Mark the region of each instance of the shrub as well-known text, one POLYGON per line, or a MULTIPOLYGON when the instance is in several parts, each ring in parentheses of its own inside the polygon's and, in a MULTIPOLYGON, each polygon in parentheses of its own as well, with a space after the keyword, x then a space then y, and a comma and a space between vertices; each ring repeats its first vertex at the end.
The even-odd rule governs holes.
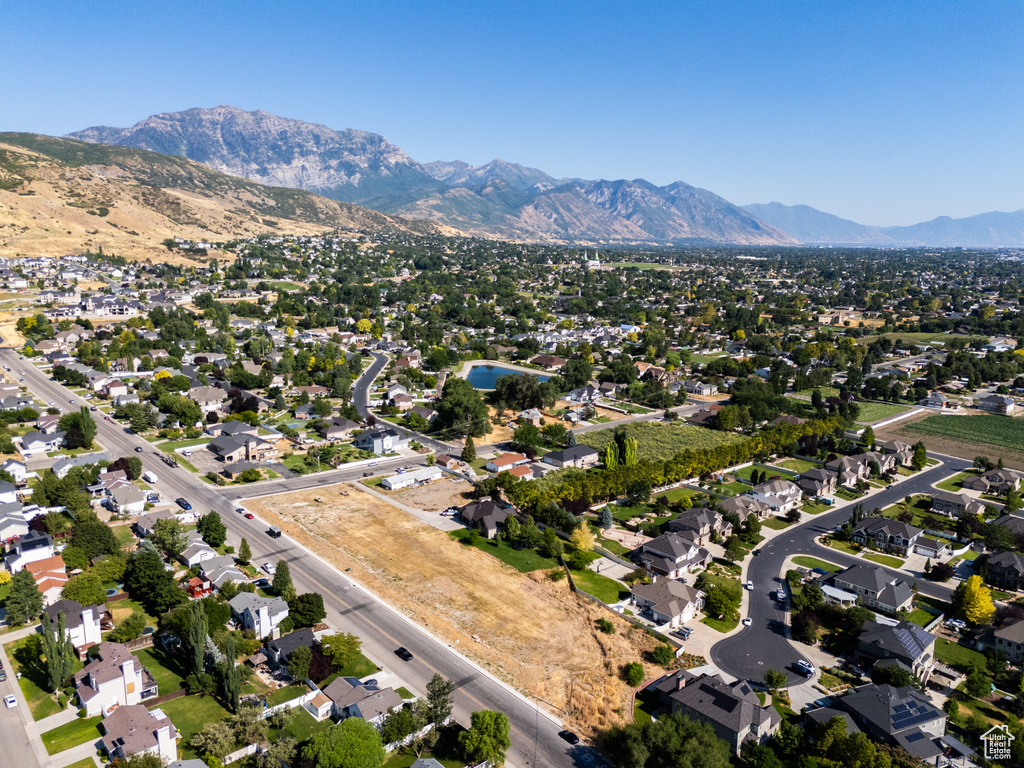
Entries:
POLYGON ((605 634, 615 634, 615 626, 611 621, 605 618, 599 618, 596 623, 599 630, 605 634))
POLYGON ((642 664, 638 662, 630 662, 623 667, 623 676, 628 685, 635 688, 643 682, 644 678, 644 670, 642 664))
POLYGON ((675 657, 674 649, 671 646, 662 644, 655 647, 651 653, 651 658, 653 662, 666 667, 671 664, 675 657))

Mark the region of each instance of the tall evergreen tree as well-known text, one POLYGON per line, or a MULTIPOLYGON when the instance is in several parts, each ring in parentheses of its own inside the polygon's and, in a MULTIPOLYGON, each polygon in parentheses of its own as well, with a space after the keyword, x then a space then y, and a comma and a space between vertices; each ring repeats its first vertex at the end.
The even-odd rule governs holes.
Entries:
POLYGON ((188 611, 188 622, 185 639, 183 638, 187 655, 186 662, 190 673, 198 676, 205 672, 205 643, 208 632, 208 622, 205 610, 200 602, 196 601, 190 604, 188 611))
POLYGON ((462 460, 468 463, 475 461, 477 457, 475 443, 472 436, 468 436, 461 454, 462 460))
POLYGON ((290 570, 287 561, 282 560, 277 564, 272 584, 276 594, 289 602, 295 598, 296 592, 290 574, 290 570))
POLYGON ((59 612, 58 617, 56 632, 51 631, 48 620, 44 618, 44 631, 42 635, 42 645, 49 688, 52 692, 56 692, 62 687, 63 681, 69 677, 73 671, 75 654, 74 647, 67 635, 65 613, 59 612))
POLYGON ((242 537, 237 556, 240 563, 247 564, 250 562, 252 556, 251 549, 246 539, 242 537))
POLYGON ((28 570, 23 568, 14 575, 10 583, 10 588, 6 602, 7 622, 10 626, 19 626, 35 618, 41 613, 43 606, 43 598, 32 575, 28 570))
POLYGON ((236 662, 236 651, 234 638, 230 636, 226 639, 224 651, 226 659, 223 663, 222 676, 222 692, 226 706, 233 713, 237 713, 240 699, 241 683, 241 671, 236 662))

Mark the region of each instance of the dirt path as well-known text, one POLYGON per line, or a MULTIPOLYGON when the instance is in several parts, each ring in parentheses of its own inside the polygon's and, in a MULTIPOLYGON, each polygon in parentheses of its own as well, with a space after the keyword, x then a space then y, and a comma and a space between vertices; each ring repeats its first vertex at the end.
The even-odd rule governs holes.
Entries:
MULTIPOLYGON (((250 501, 249 507, 262 518, 278 525, 294 538, 341 569, 351 568, 354 577, 387 601, 462 651, 468 656, 521 691, 541 701, 587 735, 631 718, 629 689, 619 676, 623 664, 640 659, 657 641, 606 610, 572 594, 565 579, 553 583, 544 570, 523 574, 484 552, 463 544, 366 493, 347 485, 349 496, 342 496, 333 488, 322 488, 250 501), (606 636, 594 627, 597 618, 613 618, 616 633, 606 636), (312 501, 317 495, 328 500, 320 505, 312 501), (571 680, 573 701, 568 701, 571 680)), ((648 676, 656 673, 658 668, 646 664, 648 676)))

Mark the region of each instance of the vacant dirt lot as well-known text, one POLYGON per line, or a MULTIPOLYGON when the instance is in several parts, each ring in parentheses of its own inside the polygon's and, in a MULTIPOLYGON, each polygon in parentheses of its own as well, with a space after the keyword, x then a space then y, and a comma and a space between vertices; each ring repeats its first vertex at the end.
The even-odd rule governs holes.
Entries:
MULTIPOLYGON (((566 581, 552 582, 545 572, 520 573, 486 553, 454 541, 450 537, 351 485, 347 498, 329 487, 253 500, 247 505, 264 519, 280 526, 298 541, 342 569, 351 568, 353 576, 384 599, 462 651, 495 674, 565 717, 579 731, 589 734, 630 718, 630 690, 620 678, 621 665, 637 660, 656 644, 654 639, 605 610, 572 595, 566 581), (604 635, 595 629, 596 618, 613 618, 616 634, 604 635), (572 702, 568 701, 570 679, 574 681, 572 702), (315 496, 329 499, 328 503, 314 503, 315 496)), ((656 667, 648 667, 648 677, 656 674, 656 667)))
POLYGON ((401 503, 427 511, 439 511, 451 506, 462 506, 470 501, 469 494, 474 486, 467 482, 446 477, 441 480, 424 486, 391 492, 382 489, 378 489, 383 493, 401 503))

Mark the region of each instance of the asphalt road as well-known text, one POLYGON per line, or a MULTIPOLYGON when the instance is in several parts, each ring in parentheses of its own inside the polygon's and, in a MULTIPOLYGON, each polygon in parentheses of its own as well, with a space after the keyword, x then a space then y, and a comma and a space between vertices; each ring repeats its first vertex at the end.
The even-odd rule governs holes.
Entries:
MULTIPOLYGON (((112 420, 98 419, 97 439, 112 457, 139 455, 146 469, 154 471, 159 479, 155 486, 167 498, 185 497, 197 511, 218 510, 228 529, 228 540, 236 546, 243 535, 250 544, 254 561, 287 559, 298 592, 316 591, 323 596, 329 622, 343 631, 352 632, 361 638, 366 654, 398 673, 416 692, 425 693, 427 683, 435 671, 455 682, 454 717, 468 726, 471 712, 488 708, 504 712, 510 720, 512 745, 507 762, 518 768, 593 764, 592 752, 584 746, 571 747, 558 737, 559 724, 512 690, 496 681, 441 641, 396 612, 288 538, 272 539, 266 533, 268 524, 257 519, 248 520, 234 511, 240 494, 237 488, 221 490, 207 484, 183 467, 171 468, 161 462, 158 449, 112 420), (400 661, 393 653, 398 646, 406 646, 416 657, 410 662, 400 661), (135 452, 136 446, 144 448, 141 454, 135 452)), ((45 402, 53 400, 65 408, 89 404, 9 349, 0 349, 0 362, 24 373, 26 387, 45 402)), ((362 469, 332 471, 248 488, 253 495, 324 485, 362 476, 362 469)), ((375 470, 411 462, 408 458, 382 460, 375 470)), ((377 363, 365 372, 362 403, 377 363)), ((36 762, 27 760, 17 765, 33 766, 36 762)))
MULTIPOLYGON (((793 686, 809 682, 792 667, 798 660, 807 659, 799 651, 800 644, 785 639, 786 609, 771 597, 783 583, 782 569, 786 558, 791 555, 811 555, 844 567, 855 564, 867 564, 866 560, 818 545, 814 539, 830 531, 847 520, 856 502, 810 517, 797 527, 788 529, 760 547, 760 555, 749 559, 746 578, 754 583, 754 590, 750 593, 747 614, 752 620, 752 624, 714 646, 710 658, 720 669, 738 678, 762 683, 766 669, 785 669, 793 686)), ((971 466, 966 460, 945 456, 932 456, 943 461, 942 465, 919 473, 866 499, 863 503, 867 512, 901 501, 908 495, 934 492, 930 485, 945 478, 953 471, 960 471, 971 466)), ((919 591, 923 594, 949 600, 952 588, 924 580, 917 580, 919 591)), ((893 569, 883 568, 895 577, 907 579, 907 575, 893 569)))
POLYGON ((25 768, 40 768, 40 760, 29 737, 27 728, 30 717, 23 697, 18 690, 17 682, 14 675, 10 674, 5 682, 0 683, 0 698, 17 692, 19 703, 17 707, 7 709, 0 701, 0 744, 3 750, 3 757, 0 764, 25 768))

